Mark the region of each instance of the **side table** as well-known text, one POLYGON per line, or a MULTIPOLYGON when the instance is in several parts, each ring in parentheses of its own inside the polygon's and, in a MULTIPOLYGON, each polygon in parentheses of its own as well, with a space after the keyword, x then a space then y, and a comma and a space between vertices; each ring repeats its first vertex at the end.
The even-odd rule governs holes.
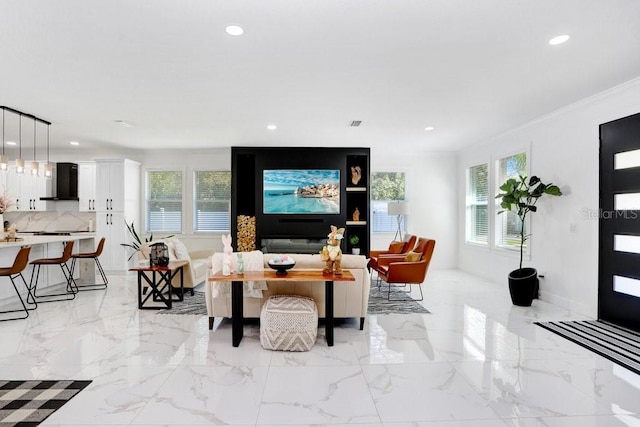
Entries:
POLYGON ((166 308, 171 309, 173 301, 183 301, 184 297, 183 276, 183 268, 189 263, 186 261, 172 261, 166 266, 140 266, 132 268, 128 271, 137 271, 138 303, 138 309, 162 309, 166 308), (171 283, 173 279, 179 273, 180 290, 178 298, 174 300, 172 291, 174 288, 171 283), (145 297, 143 293, 143 280, 148 284, 151 290, 145 297), (150 298, 154 301, 162 303, 164 305, 144 305, 150 298))

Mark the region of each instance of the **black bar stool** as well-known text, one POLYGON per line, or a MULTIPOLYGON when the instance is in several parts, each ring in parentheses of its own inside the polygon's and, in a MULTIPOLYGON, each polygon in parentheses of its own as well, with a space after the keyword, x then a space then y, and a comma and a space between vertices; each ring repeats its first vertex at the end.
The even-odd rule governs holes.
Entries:
POLYGON ((100 263, 99 258, 103 250, 106 238, 102 237, 99 242, 96 251, 93 252, 72 254, 71 257, 72 261, 71 266, 71 273, 72 277, 75 270, 76 263, 80 259, 93 259, 103 279, 103 283, 83 284, 77 285, 78 291, 89 290, 97 290, 106 289, 108 284, 108 280, 100 263))
POLYGON ((33 269, 29 287, 31 291, 31 297, 38 302, 48 302, 70 300, 75 298, 78 288, 67 264, 71 257, 74 241, 68 241, 64 243, 63 255, 57 258, 43 258, 34 260, 29 263, 33 265, 33 269), (41 266, 46 266, 55 265, 59 265, 66 280, 66 292, 55 294, 37 295, 37 287, 41 266))
POLYGON ((32 303, 29 302, 29 296, 31 296, 31 292, 22 274, 28 263, 29 254, 32 246, 25 246, 20 249, 15 258, 13 265, 10 267, 0 268, 0 276, 9 277, 17 294, 23 309, 1 311, 0 314, 24 312, 24 317, 13 317, 4 319, 0 319, 0 321, 16 320, 21 319, 26 319, 29 315, 28 311, 37 308, 35 301, 32 303), (34 308, 28 308, 21 296, 17 288, 15 281, 17 277, 21 278, 28 292, 27 299, 27 304, 34 304, 34 308))

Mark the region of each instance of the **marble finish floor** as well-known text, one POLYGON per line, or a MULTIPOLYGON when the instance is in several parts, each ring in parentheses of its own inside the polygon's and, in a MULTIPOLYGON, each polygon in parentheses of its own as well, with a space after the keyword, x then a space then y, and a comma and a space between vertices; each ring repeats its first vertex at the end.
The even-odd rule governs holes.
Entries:
POLYGON ((0 379, 92 379, 92 384, 43 423, 49 426, 144 426, 193 426, 216 425, 247 426, 337 426, 347 424, 363 426, 466 426, 470 427, 517 426, 589 427, 594 426, 640 426, 640 377, 535 325, 532 321, 578 319, 583 317, 537 299, 531 308, 512 307, 505 284, 490 283, 458 271, 431 271, 427 279, 424 304, 432 314, 370 315, 362 332, 355 321, 343 324, 335 331, 335 347, 327 347, 321 327, 317 343, 309 353, 270 352, 260 347, 257 325, 246 326, 244 339, 239 348, 232 348, 230 321, 216 321, 215 330, 209 332, 205 316, 163 315, 137 309, 134 276, 111 276, 108 291, 82 292, 75 301, 43 304, 26 320, 0 323, 0 379))

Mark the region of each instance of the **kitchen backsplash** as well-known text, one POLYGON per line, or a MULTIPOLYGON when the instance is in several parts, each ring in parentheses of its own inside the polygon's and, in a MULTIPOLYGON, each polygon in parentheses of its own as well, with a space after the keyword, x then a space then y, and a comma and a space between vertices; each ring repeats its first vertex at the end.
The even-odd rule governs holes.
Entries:
POLYGON ((15 224, 18 232, 53 231, 90 231, 90 225, 92 227, 91 231, 95 231, 95 226, 96 216, 95 212, 21 212, 12 211, 3 213, 4 221, 9 221, 10 224, 15 224))

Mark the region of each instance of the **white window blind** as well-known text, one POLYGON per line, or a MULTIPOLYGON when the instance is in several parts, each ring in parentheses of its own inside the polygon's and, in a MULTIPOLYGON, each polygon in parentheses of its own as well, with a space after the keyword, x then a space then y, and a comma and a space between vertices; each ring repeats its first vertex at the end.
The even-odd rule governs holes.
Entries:
MULTIPOLYGON (((398 227, 397 216, 387 214, 387 206, 390 201, 405 201, 405 172, 373 172, 371 175, 371 216, 372 220, 371 227, 371 232, 396 232, 398 227)), ((406 231, 406 217, 402 223, 402 233, 406 231)))
POLYGON ((194 171, 194 231, 202 232, 229 231, 230 225, 231 172, 227 171, 194 171))
POLYGON ((488 164, 481 164, 467 169, 466 208, 466 238, 467 242, 482 244, 488 244, 488 229, 489 225, 488 216, 488 164))
MULTIPOLYGON (((520 244, 520 238, 521 222, 517 215, 513 212, 505 212, 496 216, 496 246, 511 249, 518 249, 520 244)), ((497 186, 502 185, 507 179, 512 178, 519 179, 520 175, 527 176, 527 157, 525 152, 510 156, 500 159, 497 163, 497 186)), ((500 200, 496 198, 496 213, 503 210, 500 206, 500 200)), ((528 225, 525 224, 525 235, 527 232, 528 225)), ((496 194, 500 191, 498 187, 496 194)))
POLYGON ((182 204, 183 182, 182 171, 146 171, 146 232, 182 232, 182 204))

